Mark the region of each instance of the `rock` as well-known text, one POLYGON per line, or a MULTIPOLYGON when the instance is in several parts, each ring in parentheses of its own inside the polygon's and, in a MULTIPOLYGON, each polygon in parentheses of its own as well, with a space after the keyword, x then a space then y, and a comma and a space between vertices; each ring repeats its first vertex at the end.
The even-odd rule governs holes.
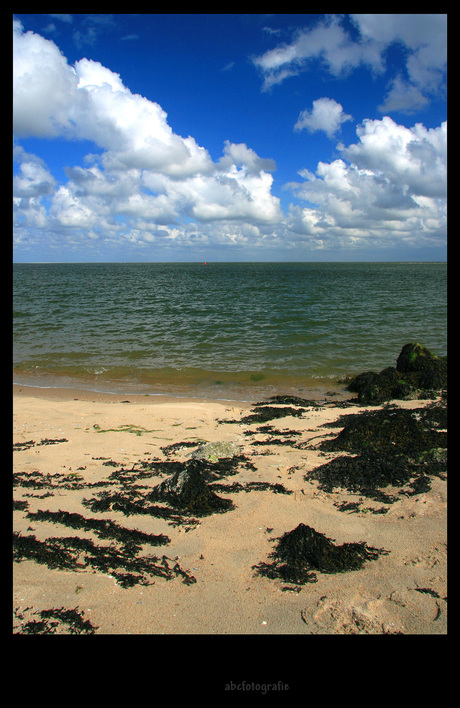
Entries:
POLYGON ((397 399, 412 399, 434 397, 435 392, 447 387, 447 362, 445 358, 438 357, 420 343, 405 344, 398 358, 396 367, 388 367, 379 373, 370 371, 359 374, 348 385, 348 390, 358 393, 358 402, 365 404, 378 404, 388 400, 397 399))
POLYGON ((373 372, 366 372, 356 377, 351 383, 348 388, 350 390, 358 393, 358 399, 360 403, 373 403, 378 404, 384 401, 393 399, 404 398, 410 393, 411 388, 402 378, 395 367, 388 367, 377 374, 373 372))
POLYGON ((204 444, 198 447, 190 456, 192 459, 205 460, 215 462, 219 459, 224 458, 230 458, 241 453, 241 447, 233 442, 221 442, 217 441, 204 444))
POLYGON ((447 358, 442 358, 434 354, 423 345, 416 342, 404 346, 398 358, 396 368, 405 375, 406 380, 415 388, 419 388, 423 390, 431 389, 438 390, 447 387, 447 358))
POLYGON ((398 357, 396 367, 398 371, 407 373, 412 372, 417 372, 430 370, 434 368, 441 369, 445 369, 445 360, 432 353, 422 344, 417 342, 407 344, 403 347, 398 357))

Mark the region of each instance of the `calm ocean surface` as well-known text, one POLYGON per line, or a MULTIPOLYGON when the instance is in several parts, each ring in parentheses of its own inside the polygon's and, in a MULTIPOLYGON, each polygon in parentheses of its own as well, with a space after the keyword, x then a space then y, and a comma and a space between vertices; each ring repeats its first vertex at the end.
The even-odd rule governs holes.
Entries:
POLYGON ((13 382, 38 386, 69 386, 101 391, 199 396, 246 400, 278 393, 304 394, 341 389, 336 380, 346 375, 393 366, 404 343, 419 341, 441 356, 447 353, 447 265, 443 263, 207 263, 123 263, 13 264, 13 382))

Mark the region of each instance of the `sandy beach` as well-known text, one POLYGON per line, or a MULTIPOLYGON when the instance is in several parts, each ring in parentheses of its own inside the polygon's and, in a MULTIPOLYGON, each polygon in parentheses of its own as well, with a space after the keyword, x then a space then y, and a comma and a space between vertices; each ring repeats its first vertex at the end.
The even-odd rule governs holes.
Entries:
MULTIPOLYGON (((177 399, 155 396, 102 394, 68 389, 39 389, 13 386, 14 495, 13 528, 17 538, 36 538, 32 551, 21 549, 13 564, 13 634, 50 629, 55 633, 136 634, 274 634, 447 634, 447 480, 442 475, 430 477, 430 486, 412 494, 401 494, 391 504, 340 488, 325 492, 317 480, 306 475, 342 454, 320 446, 344 428, 340 416, 380 410, 381 406, 343 405, 332 397, 321 405, 300 406, 299 413, 260 421, 243 420, 257 410, 251 403, 177 399), (357 543, 378 551, 357 569, 341 572, 317 572, 304 584, 258 572, 259 565, 268 563, 279 539, 303 523, 338 546, 357 543), (240 456, 231 470, 216 476, 210 486, 219 498, 233 501, 227 510, 200 516, 150 498, 153 489, 166 480, 204 444, 232 443, 240 456), (113 553, 105 564, 100 561, 101 549, 113 553), (54 539, 70 539, 65 547, 54 539), (108 521, 102 534, 100 520, 108 521), (78 547, 72 539, 83 539, 78 547)), ((392 401, 398 409, 412 410, 433 404, 429 400, 392 401)))

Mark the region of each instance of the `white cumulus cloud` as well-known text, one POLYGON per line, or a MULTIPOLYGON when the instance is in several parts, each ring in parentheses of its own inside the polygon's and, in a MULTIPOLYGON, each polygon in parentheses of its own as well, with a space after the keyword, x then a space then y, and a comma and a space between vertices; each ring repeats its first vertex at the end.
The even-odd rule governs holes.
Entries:
POLYGON ((385 53, 389 46, 396 43, 404 47, 407 54, 406 67, 407 77, 404 81, 406 94, 403 100, 401 89, 401 77, 393 76, 390 80, 387 98, 382 107, 382 112, 393 110, 409 111, 423 105, 429 95, 443 91, 447 61, 447 15, 436 14, 351 14, 350 18, 360 35, 356 39, 346 30, 341 16, 328 16, 312 27, 297 29, 290 43, 283 43, 252 59, 263 79, 262 90, 267 90, 291 77, 311 69, 316 61, 321 67, 333 76, 341 76, 361 66, 366 67, 376 74, 382 74, 386 66, 385 53))
POLYGON ((282 217, 279 201, 271 192, 275 162, 261 157, 244 143, 225 142, 221 159, 215 163, 206 149, 198 144, 192 136, 183 137, 175 133, 169 124, 167 114, 159 104, 129 90, 119 75, 96 61, 84 57, 71 67, 54 42, 32 32, 24 32, 20 22, 14 20, 14 77, 13 126, 15 137, 39 136, 92 141, 102 150, 101 154, 92 155, 92 167, 73 166, 66 169, 68 182, 56 189, 51 177, 45 178, 45 167, 32 160, 21 165, 21 174, 16 177, 16 190, 24 197, 26 192, 46 188, 51 204, 49 211, 49 228, 94 228, 99 219, 115 232, 120 231, 121 216, 133 227, 136 219, 155 224, 172 224, 185 217, 205 222, 217 220, 276 221, 282 217))
POLYGON ((299 234, 310 234, 326 239, 353 237, 355 243, 372 243, 382 245, 400 240, 412 245, 426 240, 430 243, 445 237, 447 213, 447 121, 438 128, 429 130, 419 123, 410 129, 396 123, 387 116, 380 120, 366 120, 357 130, 358 142, 347 147, 339 146, 344 159, 337 159, 329 163, 319 162, 314 176, 309 171, 302 172, 305 182, 288 184, 299 199, 309 203, 307 207, 297 206, 292 208, 290 214, 290 227, 299 234))
POLYGON ((295 131, 307 130, 311 133, 318 131, 324 131, 329 138, 334 136, 339 130, 343 122, 352 120, 352 116, 345 113, 341 105, 333 99, 324 97, 313 101, 313 107, 311 111, 305 110, 301 112, 297 121, 294 127, 295 131))

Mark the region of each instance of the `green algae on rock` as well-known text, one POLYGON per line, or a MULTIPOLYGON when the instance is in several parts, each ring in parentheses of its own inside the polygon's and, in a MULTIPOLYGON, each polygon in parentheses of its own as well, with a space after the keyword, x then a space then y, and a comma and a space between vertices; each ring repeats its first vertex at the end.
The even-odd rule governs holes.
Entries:
POLYGON ((377 373, 372 371, 364 372, 354 377, 347 387, 349 391, 358 393, 358 402, 366 404, 377 404, 394 399, 421 398, 434 398, 437 392, 447 387, 447 358, 435 355, 423 345, 417 342, 404 345, 398 357, 395 367, 388 367, 377 373))
POLYGON ((234 442, 218 441, 206 443, 201 445, 193 452, 190 455, 191 459, 206 460, 214 462, 222 458, 231 458, 241 453, 242 448, 234 442))

